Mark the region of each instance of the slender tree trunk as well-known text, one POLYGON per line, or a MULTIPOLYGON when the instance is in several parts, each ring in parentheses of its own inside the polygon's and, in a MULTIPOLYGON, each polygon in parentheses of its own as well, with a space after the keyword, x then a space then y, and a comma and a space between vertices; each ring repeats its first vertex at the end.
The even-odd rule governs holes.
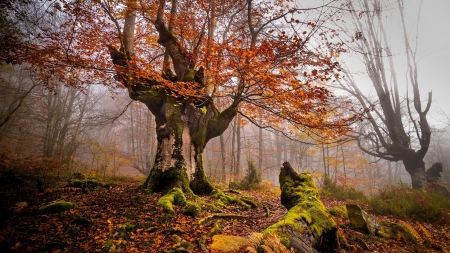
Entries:
POLYGON ((343 166, 344 176, 345 180, 347 177, 345 163, 345 158, 343 148, 343 144, 341 147, 341 151, 343 166))
POLYGON ((258 166, 261 171, 263 169, 262 165, 263 161, 263 150, 264 146, 263 139, 263 129, 261 128, 259 128, 259 150, 258 166))
POLYGON ((222 183, 226 183, 226 158, 225 143, 223 135, 224 134, 220 135, 220 139, 221 153, 222 171, 222 175, 221 179, 222 183))
POLYGON ((237 146, 236 157, 236 161, 235 174, 236 178, 239 178, 240 176, 240 169, 241 151, 241 133, 240 118, 241 117, 237 116, 236 121, 236 136, 237 146))
POLYGON ((327 176, 327 169, 326 160, 325 147, 323 142, 322 145, 322 156, 323 164, 324 172, 327 176))
MULTIPOLYGON (((237 123, 235 118, 232 130, 232 138, 231 149, 232 151, 231 172, 234 175, 236 175, 236 147, 236 141, 237 123)), ((237 180, 236 176, 235 179, 236 180, 237 180)))

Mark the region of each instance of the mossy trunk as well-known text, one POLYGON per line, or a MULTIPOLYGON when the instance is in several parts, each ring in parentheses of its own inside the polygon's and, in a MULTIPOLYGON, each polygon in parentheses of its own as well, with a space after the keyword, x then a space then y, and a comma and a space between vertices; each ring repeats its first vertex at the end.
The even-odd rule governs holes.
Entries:
POLYGON ((285 162, 282 168, 279 176, 280 186, 282 191, 281 196, 281 202, 289 211, 282 220, 266 229, 264 233, 269 233, 276 232, 282 239, 283 243, 290 247, 292 246, 301 252, 315 252, 315 250, 322 252, 332 252, 336 236, 336 224, 330 216, 322 202, 320 201, 318 190, 310 173, 305 173, 299 174, 295 172, 289 163, 285 162))
POLYGON ((130 97, 145 104, 155 116, 157 139, 158 142, 155 162, 145 183, 144 187, 149 189, 153 192, 159 192, 169 190, 174 187, 180 187, 185 193, 208 194, 213 190, 204 173, 202 157, 204 148, 210 139, 220 135, 228 126, 232 119, 236 114, 237 106, 231 106, 222 112, 219 112, 212 101, 210 97, 205 97, 200 101, 193 98, 189 98, 172 94, 161 88, 152 88, 153 86, 134 86, 130 91, 130 97))

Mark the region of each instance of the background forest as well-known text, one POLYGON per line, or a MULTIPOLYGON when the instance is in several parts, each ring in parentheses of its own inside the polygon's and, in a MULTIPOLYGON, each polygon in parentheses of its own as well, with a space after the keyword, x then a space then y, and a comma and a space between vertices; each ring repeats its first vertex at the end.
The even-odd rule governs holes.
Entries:
MULTIPOLYGON (((13 157, 36 159, 55 159, 63 164, 68 171, 115 175, 146 176, 153 165, 156 147, 155 123, 152 114, 142 105, 129 99, 126 93, 118 91, 113 92, 98 85, 92 85, 86 92, 62 85, 56 86, 54 90, 49 90, 33 79, 25 66, 1 65, 1 95, 2 124, 0 130, 0 140, 3 152, 13 157)), ((375 193, 387 184, 410 183, 410 179, 400 162, 389 162, 377 159, 361 151, 354 140, 339 144, 308 144, 309 140, 307 135, 297 134, 299 141, 289 139, 285 136, 258 128, 242 118, 237 118, 222 136, 209 141, 205 151, 205 170, 208 176, 219 182, 239 179, 246 175, 248 161, 252 159, 261 170, 263 178, 277 185, 279 168, 284 161, 289 161, 298 172, 311 171, 319 181, 326 172, 339 185, 357 188, 368 193, 375 193)), ((428 165, 438 161, 444 164, 443 179, 449 184, 450 142, 446 128, 438 127, 433 132, 430 148, 425 158, 428 165)))

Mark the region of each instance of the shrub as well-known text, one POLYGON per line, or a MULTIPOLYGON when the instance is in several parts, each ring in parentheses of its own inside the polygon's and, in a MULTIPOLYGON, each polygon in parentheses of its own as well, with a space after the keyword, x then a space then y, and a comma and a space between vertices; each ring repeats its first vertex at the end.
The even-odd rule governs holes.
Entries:
POLYGON ((229 186, 230 189, 234 189, 247 190, 254 189, 258 188, 258 187, 261 182, 261 174, 254 161, 250 160, 248 160, 248 167, 247 174, 242 181, 238 182, 234 181, 230 181, 229 186))

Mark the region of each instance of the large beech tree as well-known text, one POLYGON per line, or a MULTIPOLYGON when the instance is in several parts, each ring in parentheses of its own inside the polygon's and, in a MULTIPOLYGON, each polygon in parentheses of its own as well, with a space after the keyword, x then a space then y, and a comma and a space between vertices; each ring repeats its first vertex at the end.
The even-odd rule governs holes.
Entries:
POLYGON ((158 144, 155 163, 144 186, 155 192, 180 187, 184 191, 207 195, 212 189, 205 176, 202 163, 202 153, 209 140, 222 134, 239 112, 247 119, 264 127, 281 130, 287 126, 296 128, 318 136, 331 137, 342 134, 348 124, 357 118, 353 116, 345 117, 344 112, 336 109, 330 117, 331 94, 325 87, 313 85, 316 81, 325 82, 337 78, 338 64, 332 60, 334 54, 339 52, 339 46, 325 41, 330 32, 321 30, 321 22, 327 18, 329 7, 334 1, 317 8, 303 9, 287 1, 217 0, 58 0, 44 3, 45 14, 54 18, 42 20, 33 57, 29 56, 29 61, 39 65, 42 80, 52 75, 64 80, 66 84, 81 87, 93 82, 100 82, 107 86, 126 88, 131 99, 144 103, 155 117, 158 144), (216 106, 218 98, 225 106, 221 109, 216 106), (304 14, 313 12, 319 14, 309 17, 304 14))
POLYGON ((363 129, 355 136, 361 149, 372 156, 390 161, 402 161, 406 170, 411 176, 413 188, 422 188, 426 186, 426 175, 424 157, 428 150, 430 144, 431 132, 427 119, 427 114, 430 109, 433 94, 429 92, 426 104, 423 106, 419 90, 418 71, 416 55, 417 47, 412 46, 412 41, 406 27, 404 16, 404 0, 398 0, 394 3, 380 0, 371 1, 365 0, 359 1, 348 1, 348 7, 351 11, 352 18, 356 27, 356 31, 353 37, 353 48, 356 52, 361 53, 362 61, 366 65, 366 70, 377 96, 376 103, 364 95, 357 85, 354 79, 348 76, 339 82, 342 88, 352 94, 367 111, 367 117, 371 127, 363 129), (384 10, 385 11, 393 8, 398 9, 401 18, 400 27, 404 41, 405 63, 408 73, 400 79, 397 75, 394 60, 394 54, 391 50, 392 39, 387 35, 384 10), (407 95, 405 100, 400 95, 398 87, 403 82, 412 96, 407 95))

